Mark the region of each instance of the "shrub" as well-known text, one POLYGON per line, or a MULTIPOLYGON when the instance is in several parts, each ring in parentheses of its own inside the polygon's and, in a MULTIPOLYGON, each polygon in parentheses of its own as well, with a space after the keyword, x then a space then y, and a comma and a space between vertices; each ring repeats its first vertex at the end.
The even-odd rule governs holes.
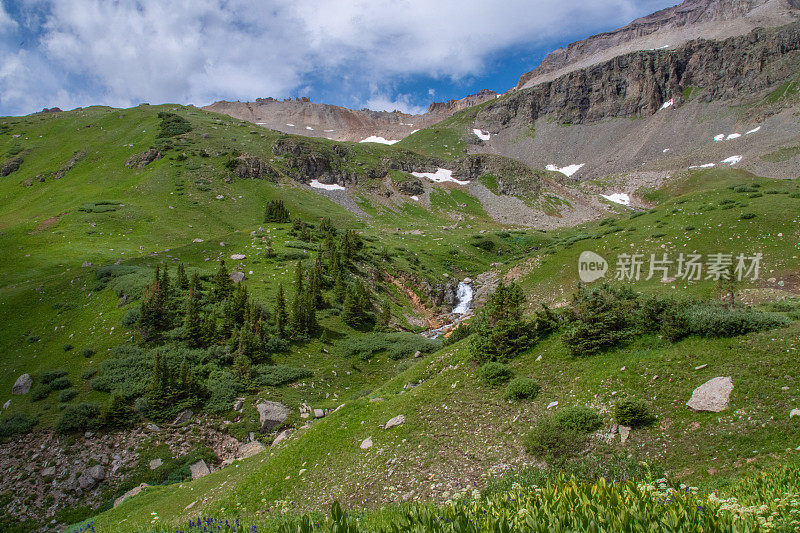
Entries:
POLYGON ((192 130, 192 127, 189 121, 177 114, 165 112, 159 112, 157 117, 161 119, 158 136, 159 138, 167 138, 186 133, 192 130))
POLYGON ((256 385, 265 386, 280 386, 286 384, 292 383, 299 380, 311 377, 313 373, 306 369, 282 365, 256 365, 254 369, 256 376, 254 381, 256 385))
POLYGON ((62 369, 56 369, 54 370, 50 370, 42 371, 39 377, 39 381, 44 384, 49 384, 55 380, 59 378, 63 377, 67 375, 66 371, 62 369))
POLYGON ((70 402, 72 400, 78 395, 78 391, 73 388, 68 388, 63 390, 59 394, 59 402, 64 403, 70 402))
POLYGON ((73 345, 68 343, 63 346, 63 349, 65 352, 70 351, 75 348, 74 347, 73 345))
POLYGON ((450 335, 445 338, 444 345, 450 345, 460 341, 468 337, 471 332, 470 328, 468 324, 461 324, 455 328, 451 331, 450 335))
POLYGON ((81 378, 85 380, 91 379, 93 377, 97 374, 97 369, 95 368, 91 368, 83 371, 81 375, 81 378))
POLYGON ((742 213, 739 217, 739 219, 743 220, 747 220, 751 219, 756 218, 757 215, 754 213, 749 212, 745 213, 742 213))
POLYGON ((113 357, 104 361, 101 366, 102 373, 91 381, 92 390, 117 394, 129 400, 145 393, 152 380, 153 366, 153 357, 136 348, 123 346, 115 348, 112 352, 113 357))
POLYGON ((646 401, 639 399, 626 399, 618 401, 615 407, 615 417, 618 424, 633 427, 640 427, 648 425, 654 422, 656 418, 651 411, 649 405, 646 401))
POLYGON ((225 371, 215 371, 210 374, 206 382, 206 387, 210 393, 210 397, 207 403, 208 410, 216 414, 223 414, 232 410, 235 398, 245 389, 233 373, 225 371))
POLYGON ((631 291, 623 289, 616 290, 606 285, 590 289, 581 287, 572 304, 575 319, 562 338, 573 355, 578 356, 592 355, 621 344, 629 340, 634 334, 638 311, 637 295, 631 291))
POLYGON ((137 306, 127 310, 123 317, 121 321, 122 326, 131 329, 135 327, 139 321, 141 314, 141 308, 137 306))
POLYGON ((56 424, 55 429, 58 433, 67 433, 84 431, 88 429, 97 429, 100 425, 100 421, 101 409, 99 404, 95 403, 79 403, 81 404, 67 406, 56 424))
POLYGON ((36 383, 31 390, 31 400, 35 402, 40 401, 48 397, 53 390, 49 383, 36 383))
POLYGON ((555 413, 540 420, 531 432, 526 437, 523 444, 526 452, 538 458, 549 461, 565 458, 575 454, 584 447, 588 434, 598 429, 602 424, 602 417, 590 407, 572 406, 560 410, 555 413))
POLYGON ((485 383, 491 386, 499 386, 509 381, 514 375, 513 369, 509 366, 505 364, 493 361, 490 361, 481 366, 479 373, 480 379, 485 383))
POLYGON ((0 438, 3 439, 9 438, 15 435, 29 433, 38 422, 36 418, 24 413, 12 413, 1 421, 0 422, 0 438))
POLYGON ((60 377, 55 379, 49 384, 52 390, 64 390, 70 388, 72 384, 68 377, 60 377))
POLYGON ((685 314, 685 318, 688 324, 690 333, 705 337, 730 337, 787 326, 791 323, 789 319, 777 313, 754 311, 747 309, 731 309, 709 304, 700 304, 688 308, 685 314))
POLYGON ((96 354, 95 350, 91 348, 87 347, 86 347, 82 349, 82 355, 86 358, 90 358, 96 354))
POLYGON ((524 293, 519 285, 515 283, 507 285, 501 284, 489 298, 486 304, 479 312, 470 326, 470 330, 473 334, 471 346, 474 359, 480 363, 491 361, 504 362, 514 357, 534 344, 536 339, 533 329, 523 316, 524 293))
POLYGON ((534 399, 539 393, 541 389, 540 385, 532 379, 525 377, 516 377, 510 381, 506 389, 505 396, 506 400, 518 401, 528 399, 534 399))

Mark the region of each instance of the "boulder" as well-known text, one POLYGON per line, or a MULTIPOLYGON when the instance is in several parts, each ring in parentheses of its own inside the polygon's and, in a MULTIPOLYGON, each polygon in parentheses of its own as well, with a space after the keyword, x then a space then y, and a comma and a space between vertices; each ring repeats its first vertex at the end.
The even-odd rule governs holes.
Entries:
POLYGON ((325 415, 325 413, 323 409, 315 409, 313 410, 314 416, 315 418, 320 419, 318 418, 323 418, 325 415))
POLYGON ((243 408, 244 400, 242 399, 238 399, 234 402, 233 406, 233 410, 241 412, 242 408, 243 408))
POLYGON ((391 419, 385 424, 384 429, 388 429, 405 424, 406 420, 404 416, 405 415, 399 415, 391 419))
POLYGON ((360 449, 368 449, 372 447, 373 443, 371 437, 367 437, 360 445, 360 449))
POLYGON ((132 489, 125 493, 121 496, 115 499, 113 506, 115 508, 121 504, 125 499, 132 497, 139 494, 145 487, 151 486, 145 483, 141 483, 140 485, 132 489))
POLYGON ((89 490, 93 488, 98 482, 91 476, 85 472, 77 478, 77 483, 81 490, 89 490))
POLYGON ((246 255, 244 254, 233 254, 229 257, 233 260, 242 260, 246 258, 246 255))
POLYGON ((172 425, 180 425, 190 421, 193 415, 192 411, 187 409, 179 413, 175 419, 173 420, 172 425))
POLYGON ((12 388, 12 394, 16 395, 20 395, 27 394, 31 387, 33 381, 30 375, 26 373, 18 377, 18 378, 12 388))
POLYGON ((155 459, 151 460, 149 463, 149 467, 152 471, 153 470, 159 467, 163 464, 162 459, 158 458, 155 459))
POLYGON ((47 478, 51 477, 55 477, 56 473, 56 468, 55 466, 51 466, 43 469, 41 473, 41 476, 47 478))
POLYGON ((706 412, 720 412, 726 410, 729 406, 729 398, 734 386, 733 382, 731 377, 716 377, 699 386, 693 391, 691 399, 687 402, 687 406, 691 411, 706 412))
POLYGON ((199 460, 189 466, 192 479, 197 479, 209 474, 210 470, 204 460, 199 460))
POLYGON ((790 411, 790 416, 789 414, 790 420, 796 416, 799 416, 800 418, 800 409, 796 408, 795 408, 790 411))
POLYGON ((235 271, 230 273, 229 277, 233 282, 238 283, 242 282, 245 278, 245 274, 243 272, 235 271))
POLYGON ((278 402, 266 401, 256 405, 260 420, 261 426, 261 431, 268 431, 282 424, 288 417, 290 413, 289 408, 278 402))
POLYGON ((620 440, 623 445, 628 439, 631 431, 631 427, 622 425, 618 425, 618 429, 620 436, 620 440))
POLYGON ((240 445, 237 454, 239 458, 247 458, 255 455, 265 450, 266 448, 263 444, 257 441, 254 441, 246 443, 240 445))
POLYGON ((292 432, 292 430, 291 429, 287 429, 283 431, 273 440, 272 446, 275 446, 281 442, 282 442, 288 439, 292 432))
POLYGON ((89 475, 96 481, 101 481, 106 478, 106 474, 104 468, 100 465, 95 465, 85 471, 85 474, 89 475))

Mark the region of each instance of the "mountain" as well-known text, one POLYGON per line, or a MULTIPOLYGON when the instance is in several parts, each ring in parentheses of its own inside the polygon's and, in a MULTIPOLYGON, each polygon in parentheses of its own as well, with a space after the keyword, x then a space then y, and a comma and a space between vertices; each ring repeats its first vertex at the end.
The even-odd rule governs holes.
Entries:
POLYGON ((361 141, 370 137, 375 142, 392 143, 404 138, 415 131, 428 127, 460 110, 479 104, 497 96, 493 91, 483 90, 478 93, 456 100, 432 103, 426 113, 418 115, 392 111, 353 110, 334 105, 313 103, 307 98, 279 100, 272 98, 260 98, 253 102, 235 102, 219 101, 205 107, 206 110, 225 114, 282 132, 341 141, 361 141))
POLYGON ((780 26, 800 20, 800 0, 686 0, 680 4, 637 19, 622 28, 590 37, 551 52, 536 69, 521 76, 516 89, 530 88, 537 84, 553 80, 570 72, 604 62, 614 57, 637 51, 648 50, 673 49, 695 39, 721 40, 731 37, 745 34, 759 27, 767 28, 780 26))

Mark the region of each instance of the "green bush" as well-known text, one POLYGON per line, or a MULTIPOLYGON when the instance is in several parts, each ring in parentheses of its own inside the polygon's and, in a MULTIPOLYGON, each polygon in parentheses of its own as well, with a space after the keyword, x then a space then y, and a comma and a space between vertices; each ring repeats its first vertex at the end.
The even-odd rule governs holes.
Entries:
POLYGON ((78 395, 78 391, 73 388, 66 388, 68 389, 61 390, 59 394, 59 402, 64 403, 70 402, 72 400, 78 395))
POLYGON ((158 112, 158 118, 162 119, 159 128, 158 137, 163 138, 171 137, 186 133, 192 130, 192 127, 190 122, 177 114, 165 112, 158 112))
POLYGON ((514 375, 513 369, 508 365, 494 361, 490 361, 482 365, 479 372, 480 380, 491 386, 499 386, 509 381, 514 375))
POLYGON ((102 392, 107 392, 117 394, 129 400, 144 394, 151 382, 153 369, 153 357, 136 348, 120 346, 112 350, 112 358, 105 360, 101 365, 101 374, 90 381, 92 389, 102 392))
POLYGON ((50 370, 42 371, 39 376, 39 381, 44 384, 49 384, 55 380, 59 378, 63 377, 67 375, 67 371, 60 369, 56 369, 54 370, 50 370))
POLYGON ((70 388, 72 384, 68 377, 60 377, 55 379, 49 384, 52 390, 64 390, 70 388))
POLYGON ((30 392, 31 396, 31 401, 40 401, 48 397, 53 390, 49 383, 36 383, 32 388, 30 392))
POLYGON ((26 414, 17 412, 11 414, 0 421, 0 439, 5 439, 20 434, 29 433, 38 422, 36 418, 26 414))
POLYGON ((100 425, 101 408, 99 404, 95 403, 81 403, 76 405, 71 405, 66 408, 57 422, 55 428, 56 432, 61 433, 67 433, 85 431, 89 429, 97 429, 100 425))
POLYGON ((93 368, 91 368, 83 371, 81 375, 81 378, 85 380, 91 379, 93 377, 97 374, 97 369, 93 368))
POLYGON ((462 323, 451 331, 450 335, 445 338, 444 345, 450 345, 460 341, 466 338, 470 335, 471 331, 469 324, 464 324, 462 323))
POLYGON ((63 349, 65 352, 70 351, 74 349, 74 347, 73 345, 68 343, 63 346, 63 349))
POLYGON ((256 375, 254 381, 257 386, 271 386, 275 387, 295 382, 299 380, 311 377, 313 373, 307 369, 281 365, 256 365, 254 368, 256 375))
POLYGON ((232 372, 224 371, 215 371, 210 374, 206 381, 206 387, 210 393, 209 399, 206 405, 208 410, 216 414, 224 414, 232 410, 234 401, 244 390, 243 386, 232 372))
POLYGON ((787 326, 792 322, 781 314, 739 308, 732 309, 710 304, 700 304, 689 307, 685 313, 685 319, 691 334, 706 337, 730 337, 787 326))
POLYGON ((523 312, 525 297, 521 287, 515 283, 506 285, 501 283, 477 314, 470 326, 470 331, 473 335, 471 341, 471 346, 473 357, 479 364, 491 361, 505 362, 516 356, 533 345, 537 339, 535 331, 531 324, 525 319, 523 312))
POLYGON ((594 288, 581 287, 571 306, 575 318, 563 336, 564 342, 574 356, 583 356, 592 355, 619 345, 631 339, 635 333, 639 314, 639 306, 636 293, 626 289, 614 289, 607 285, 594 288))
POLYGON ((651 411, 649 404, 645 401, 640 399, 625 399, 617 402, 615 406, 615 418, 618 424, 633 427, 640 427, 648 425, 654 422, 656 418, 651 411))
POLYGON ((90 358, 96 354, 95 350, 91 348, 87 347, 86 347, 82 349, 82 355, 86 358, 90 358))
POLYGON ((551 415, 540 420, 534 428, 526 437, 523 443, 526 452, 540 459, 550 462, 567 458, 582 450, 585 445, 589 433, 598 429, 602 424, 602 417, 595 411, 586 407, 575 406, 562 409, 551 415))
POLYGON ((505 396, 506 400, 518 401, 528 399, 534 399, 539 393, 541 389, 540 385, 532 379, 525 377, 516 377, 510 381, 506 389, 505 396))

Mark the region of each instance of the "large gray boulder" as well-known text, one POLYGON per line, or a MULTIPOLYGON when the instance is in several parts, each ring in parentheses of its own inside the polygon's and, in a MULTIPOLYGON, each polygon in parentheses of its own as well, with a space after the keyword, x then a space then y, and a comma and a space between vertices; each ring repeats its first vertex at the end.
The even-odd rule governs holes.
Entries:
POLYGON ((729 398, 734 386, 733 382, 731 377, 716 377, 699 386, 694 390, 691 398, 687 403, 687 407, 691 410, 701 412, 720 412, 729 408, 729 398))
POLYGON ((190 421, 193 415, 193 411, 186 409, 188 410, 181 411, 172 422, 172 425, 180 425, 190 421))
POLYGON ((246 458, 251 457, 265 450, 266 448, 263 444, 257 441, 252 441, 240 445, 238 451, 237 456, 242 459, 246 458))
POLYGON ((399 415, 395 417, 394 417, 387 422, 384 427, 384 429, 388 429, 405 424, 406 420, 404 416, 405 415, 399 415))
POLYGON ((189 466, 192 479, 197 479, 209 474, 210 470, 204 460, 199 460, 189 466))
POLYGON ((260 420, 262 431, 268 431, 282 424, 288 417, 290 413, 289 408, 278 402, 266 401, 256 405, 260 420))
POLYGON ((12 394, 17 395, 22 395, 28 393, 31 387, 32 383, 32 379, 30 375, 26 373, 20 376, 16 381, 12 388, 12 394))

